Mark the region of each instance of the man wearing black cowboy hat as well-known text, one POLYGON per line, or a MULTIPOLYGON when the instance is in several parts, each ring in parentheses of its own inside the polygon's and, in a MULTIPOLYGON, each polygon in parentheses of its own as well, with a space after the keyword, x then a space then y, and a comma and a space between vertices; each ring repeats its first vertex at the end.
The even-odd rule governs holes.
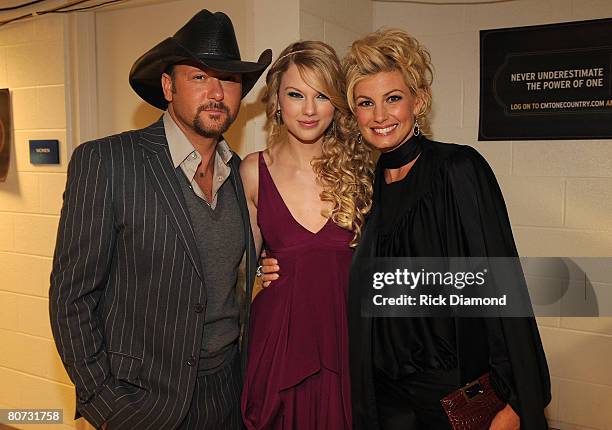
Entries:
POLYGON ((232 23, 226 15, 202 10, 173 36, 166 39, 139 58, 130 72, 130 85, 146 102, 166 111, 158 121, 145 129, 127 132, 83 144, 75 150, 70 163, 51 278, 50 311, 53 332, 60 355, 77 391, 77 412, 95 426, 116 429, 241 429, 240 406, 241 369, 245 364, 246 329, 256 259, 246 203, 238 170, 240 160, 221 137, 237 116, 241 98, 245 96, 271 61, 271 51, 266 50, 256 63, 241 61, 232 23), (246 264, 246 285, 239 285, 238 277, 240 261, 246 264))

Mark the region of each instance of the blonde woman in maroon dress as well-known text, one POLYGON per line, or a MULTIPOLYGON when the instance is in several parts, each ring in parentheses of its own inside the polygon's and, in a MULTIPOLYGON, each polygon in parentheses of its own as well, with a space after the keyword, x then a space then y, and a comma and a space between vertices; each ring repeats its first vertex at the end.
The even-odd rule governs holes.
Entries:
POLYGON ((344 93, 344 81, 339 61, 333 49, 322 42, 306 41, 292 44, 284 50, 268 72, 265 100, 271 130, 269 147, 264 151, 247 156, 240 166, 257 250, 266 249, 268 254, 283 260, 282 277, 274 285, 259 292, 252 303, 248 352, 248 361, 242 398, 243 418, 247 429, 352 429, 352 421, 349 376, 346 306, 349 268, 353 249, 370 204, 372 164, 368 147, 348 135, 350 116, 344 93))

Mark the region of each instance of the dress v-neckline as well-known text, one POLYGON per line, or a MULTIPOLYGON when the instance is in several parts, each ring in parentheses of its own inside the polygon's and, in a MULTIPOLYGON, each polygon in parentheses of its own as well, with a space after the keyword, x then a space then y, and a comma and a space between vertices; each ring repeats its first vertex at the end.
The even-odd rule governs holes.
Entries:
POLYGON ((281 200, 282 204, 293 223, 297 225, 298 227, 314 236, 318 235, 320 233, 327 227, 331 220, 331 218, 327 218, 327 221, 315 232, 307 228, 297 220, 287 205, 274 180, 268 167, 264 157, 263 150, 260 154, 261 160, 266 173, 269 178, 275 193, 276 193, 280 200, 281 200))

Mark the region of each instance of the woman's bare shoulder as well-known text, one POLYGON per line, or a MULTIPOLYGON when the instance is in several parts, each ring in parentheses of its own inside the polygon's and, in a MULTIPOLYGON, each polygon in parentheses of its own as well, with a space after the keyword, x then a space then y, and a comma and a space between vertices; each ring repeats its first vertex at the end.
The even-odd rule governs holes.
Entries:
POLYGON ((250 174, 254 172, 257 173, 258 169, 259 151, 251 153, 244 157, 240 164, 240 171, 241 175, 250 174))

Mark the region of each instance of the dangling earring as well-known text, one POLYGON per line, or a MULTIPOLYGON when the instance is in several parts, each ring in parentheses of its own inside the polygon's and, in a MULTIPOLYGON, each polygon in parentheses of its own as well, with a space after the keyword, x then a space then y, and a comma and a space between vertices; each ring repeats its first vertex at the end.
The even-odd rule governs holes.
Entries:
POLYGON ((280 127, 282 124, 281 110, 279 109, 277 109, 274 115, 275 117, 276 124, 280 127))
POLYGON ((363 139, 361 133, 358 133, 358 138, 357 140, 359 144, 362 144, 363 143, 363 139))
POLYGON ((418 119, 415 119, 415 123, 413 129, 413 135, 415 136, 419 136, 421 133, 420 128, 418 123, 418 119))

